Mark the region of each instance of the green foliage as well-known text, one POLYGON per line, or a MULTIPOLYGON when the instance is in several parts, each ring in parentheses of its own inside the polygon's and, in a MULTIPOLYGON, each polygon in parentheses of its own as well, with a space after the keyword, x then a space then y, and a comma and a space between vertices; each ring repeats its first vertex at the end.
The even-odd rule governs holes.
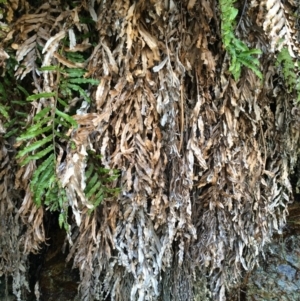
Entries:
POLYGON ((89 211, 91 212, 98 206, 99 206, 104 199, 117 194, 120 192, 120 188, 111 188, 107 185, 116 180, 120 175, 118 170, 112 170, 103 168, 101 164, 101 157, 90 151, 89 156, 86 173, 85 173, 87 185, 84 192, 86 196, 89 201, 94 207, 89 211))
POLYGON ((7 5, 7 0, 0 0, 0 21, 3 17, 3 14, 5 10, 3 9, 4 5, 7 5))
POLYGON ((222 39, 224 47, 230 58, 230 66, 229 70, 233 76, 236 81, 239 79, 241 72, 242 65, 250 69, 262 80, 262 74, 259 69, 260 64, 258 59, 253 56, 261 54, 261 50, 257 49, 249 49, 247 45, 236 37, 234 33, 235 21, 238 11, 233 5, 234 5, 235 0, 220 0, 221 20, 221 31, 222 39))
MULTIPOLYGON (((33 196, 33 200, 38 207, 45 204, 50 211, 57 210, 61 211, 59 218, 59 223, 68 231, 67 215, 64 209, 67 205, 66 194, 59 181, 56 174, 56 137, 62 134, 57 130, 59 125, 63 123, 66 129, 76 126, 76 122, 68 115, 64 113, 55 107, 46 107, 39 112, 33 117, 31 125, 27 127, 26 131, 20 135, 17 139, 24 146, 18 153, 16 157, 20 159, 20 164, 23 166, 34 160, 38 162, 38 167, 34 172, 31 181, 30 186, 33 196)), ((41 93, 28 96, 26 101, 34 101, 43 98, 53 97, 57 98, 57 95, 53 92, 49 93, 41 93)))
MULTIPOLYGON (((9 120, 9 115, 8 110, 7 112, 8 107, 3 105, 0 103, 0 113, 5 119, 9 120)), ((0 87, 1 89, 1 85, 0 87)))
MULTIPOLYGON (((68 217, 68 202, 66 192, 62 186, 56 172, 57 162, 57 157, 56 153, 58 146, 65 149, 68 138, 65 134, 69 129, 78 127, 76 121, 72 118, 68 112, 70 109, 70 102, 76 97, 80 96, 85 100, 90 102, 90 98, 85 91, 88 85, 94 85, 100 83, 98 81, 84 77, 86 71, 82 69, 63 68, 59 66, 47 66, 39 69, 42 72, 53 72, 57 79, 56 83, 57 87, 56 91, 52 92, 46 92, 30 95, 26 91, 22 91, 27 94, 26 103, 30 102, 43 103, 44 108, 35 114, 32 118, 30 123, 17 139, 20 149, 17 155, 21 166, 25 166, 32 161, 36 162, 37 167, 32 176, 30 186, 35 204, 39 206, 45 205, 51 211, 59 211, 59 225, 68 231, 69 227, 67 219, 68 217)), ((117 174, 101 169, 100 165, 97 162, 87 170, 88 179, 88 185, 85 192, 90 203, 94 204, 94 209, 98 206, 104 198, 115 192, 117 190, 104 187, 108 182, 113 180, 117 174)), ((93 154, 91 159, 94 162, 97 157, 93 154)), ((7 115, 4 106, 3 113, 7 115)), ((71 149, 72 147, 72 141, 70 141, 71 149)))
MULTIPOLYGON (((39 69, 41 71, 56 71, 61 73, 59 85, 59 90, 60 94, 58 97, 58 101, 63 102, 61 103, 66 103, 62 98, 66 99, 68 101, 78 93, 83 99, 89 103, 91 102, 89 95, 86 93, 85 88, 87 88, 89 84, 92 85, 98 85, 100 81, 93 79, 83 77, 86 73, 85 69, 75 68, 68 68, 62 69, 55 66, 46 66, 39 69)), ((42 93, 45 95, 41 95, 38 98, 55 96, 53 95, 54 91, 49 93, 42 93)), ((37 96, 33 95, 26 99, 31 100, 35 100, 37 96)))
POLYGON ((297 100, 300 101, 300 82, 298 79, 297 74, 299 71, 299 67, 298 63, 299 62, 295 63, 293 58, 290 55, 287 47, 283 47, 279 53, 277 57, 276 66, 281 68, 281 72, 285 82, 288 92, 296 91, 297 95, 297 100))
POLYGON ((24 99, 24 89, 20 86, 18 81, 14 78, 14 69, 16 62, 12 54, 11 53, 9 58, 6 63, 6 67, 0 79, 0 118, 4 125, 6 132, 4 136, 6 138, 16 135, 20 132, 22 127, 25 126, 25 121, 27 117, 27 112, 28 103, 24 99))

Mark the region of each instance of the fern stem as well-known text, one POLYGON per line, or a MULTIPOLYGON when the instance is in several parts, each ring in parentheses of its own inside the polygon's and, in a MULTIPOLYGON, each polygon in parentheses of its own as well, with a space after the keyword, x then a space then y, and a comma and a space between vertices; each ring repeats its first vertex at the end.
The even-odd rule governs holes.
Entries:
POLYGON ((52 113, 52 118, 53 118, 52 122, 52 126, 53 140, 52 138, 54 156, 54 169, 55 167, 56 160, 55 145, 56 132, 55 129, 55 118, 56 110, 57 106, 59 89, 60 81, 60 64, 58 63, 56 70, 56 86, 54 100, 54 105, 52 113))

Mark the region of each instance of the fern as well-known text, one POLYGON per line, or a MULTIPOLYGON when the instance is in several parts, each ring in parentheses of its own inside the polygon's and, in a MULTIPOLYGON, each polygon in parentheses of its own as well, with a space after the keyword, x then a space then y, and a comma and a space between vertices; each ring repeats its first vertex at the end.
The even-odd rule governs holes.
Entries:
MULTIPOLYGON (((33 196, 33 200, 38 207, 45 204, 50 211, 60 210, 59 223, 62 226, 68 231, 69 227, 67 221, 67 216, 66 211, 62 208, 66 207, 67 201, 64 189, 62 189, 60 182, 56 174, 56 138, 61 136, 61 133, 57 129, 59 125, 64 124, 66 130, 77 125, 75 121, 69 116, 54 106, 53 108, 49 107, 46 107, 34 116, 32 125, 27 128, 27 129, 17 140, 21 142, 29 142, 23 149, 18 152, 17 158, 21 158, 20 164, 25 165, 34 160, 39 162, 38 168, 34 171, 30 186, 33 196)), ((55 95, 52 93, 41 93, 27 97, 28 102, 42 98, 54 96, 57 100, 57 95, 55 95)))
POLYGON ((19 85, 14 76, 14 70, 16 63, 16 61, 11 53, 8 60, 7 59, 5 71, 1 78, 0 83, 0 118, 3 123, 5 129, 5 133, 4 137, 8 138, 19 134, 21 127, 25 126, 25 121, 28 115, 26 111, 27 111, 28 103, 22 99, 24 99, 23 94, 28 95, 27 91, 19 85), (14 89, 10 88, 14 86, 14 89))
POLYGON ((8 107, 3 105, 0 103, 0 114, 7 120, 9 120, 9 114, 7 108, 8 110, 8 107))
MULTIPOLYGON (((58 142, 58 138, 62 136, 61 129, 59 132, 58 128, 63 126, 65 131, 72 127, 78 126, 73 118, 67 114, 63 112, 64 108, 58 101, 60 88, 60 83, 58 82, 58 88, 56 92, 45 92, 28 96, 25 100, 30 101, 38 101, 42 99, 54 98, 54 105, 45 107, 33 117, 31 124, 22 135, 16 139, 24 147, 18 152, 17 156, 20 160, 22 167, 32 161, 36 161, 38 165, 32 176, 30 186, 33 196, 33 200, 38 207, 44 204, 50 211, 60 210, 59 224, 68 230, 67 215, 65 208, 67 205, 66 193, 62 188, 59 180, 56 174, 56 145, 58 142)), ((56 70, 58 80, 62 71, 57 67, 47 69, 56 70)), ((40 71, 46 71, 42 69, 40 71)))
POLYGON ((277 57, 276 66, 281 68, 281 72, 285 82, 288 92, 296 91, 297 95, 297 100, 300 101, 300 83, 297 76, 298 70, 299 72, 299 68, 298 61, 296 64, 294 61, 289 52, 289 51, 287 47, 283 47, 279 53, 277 57))
POLYGON ((235 0, 220 0, 221 20, 221 31, 222 39, 224 47, 230 58, 230 65, 229 70, 233 76, 236 81, 239 79, 241 72, 242 65, 250 69, 262 80, 262 74, 259 69, 260 64, 258 59, 257 59, 252 55, 257 55, 261 54, 261 50, 257 49, 249 49, 247 45, 236 37, 234 33, 235 21, 238 11, 234 6, 235 0))
POLYGON ((90 151, 88 158, 88 165, 87 163, 88 168, 85 173, 86 181, 87 185, 84 192, 86 196, 89 201, 94 207, 89 211, 91 213, 95 208, 99 206, 104 199, 117 194, 120 192, 120 188, 111 188, 107 185, 116 180, 119 176, 118 170, 114 170, 106 169, 101 166, 101 157, 90 151))
POLYGON ((75 93, 79 93, 79 94, 83 99, 89 103, 91 102, 90 98, 86 91, 85 91, 84 87, 86 87, 90 84, 91 85, 98 85, 99 81, 94 79, 86 78, 84 78, 86 71, 82 69, 70 68, 65 68, 65 73, 61 81, 61 92, 63 96, 66 96, 71 97, 75 93))
MULTIPOLYGON (((20 145, 20 149, 17 155, 21 165, 24 166, 33 161, 37 162, 37 167, 32 176, 30 187, 32 192, 34 202, 38 206, 44 205, 51 211, 59 211, 59 225, 69 231, 68 219, 68 202, 66 192, 57 176, 56 170, 57 162, 56 149, 62 142, 67 140, 65 133, 72 128, 76 128, 77 124, 67 111, 72 110, 71 103, 74 98, 79 96, 84 100, 90 102, 89 96, 84 90, 90 85, 94 85, 100 82, 93 79, 85 78, 86 70, 75 68, 62 68, 59 66, 46 66, 39 69, 40 72, 52 72, 56 74, 57 82, 57 90, 52 92, 44 92, 27 96, 27 102, 41 102, 47 105, 33 117, 31 123, 17 140, 20 145), (51 99, 51 102, 45 101, 47 99, 51 99)), ((118 189, 110 188, 106 187, 109 182, 114 181, 118 174, 114 171, 109 171, 102 168, 98 158, 94 153, 90 152, 88 162, 93 162, 89 166, 86 175, 88 185, 85 190, 85 193, 89 203, 93 204, 93 210, 101 203, 103 199, 119 191, 118 189)), ((72 147, 72 140, 70 144, 72 147)))
MULTIPOLYGON (((52 211, 55 210, 60 210, 59 223, 68 231, 67 215, 63 209, 67 203, 65 192, 62 188, 56 174, 56 136, 60 135, 57 130, 57 126, 63 122, 69 128, 76 126, 76 122, 68 115, 62 112, 56 107, 46 107, 33 117, 32 123, 23 134, 18 137, 16 141, 27 142, 24 148, 18 152, 17 158, 21 159, 20 164, 25 165, 34 160, 40 163, 34 172, 31 181, 30 186, 33 196, 33 200, 38 207, 44 204, 52 211)), ((26 98, 30 101, 45 97, 45 93, 39 93, 41 94, 32 95, 26 98)), ((53 96, 48 93, 48 97, 53 96)))
MULTIPOLYGON (((55 66, 47 66, 39 69, 39 71, 44 71, 48 72, 51 71, 59 71, 61 74, 59 86, 60 86, 59 92, 60 92, 62 97, 57 98, 58 101, 65 106, 68 104, 61 98, 63 97, 68 99, 66 100, 71 100, 71 98, 75 96, 74 94, 78 93, 83 99, 89 103, 91 102, 89 95, 86 93, 84 88, 88 85, 98 85, 99 81, 94 79, 88 78, 83 78, 86 73, 85 69, 75 68, 71 68, 59 69, 55 66)), ((54 96, 55 92, 51 92, 47 93, 41 93, 40 97, 49 97, 54 96)), ((40 98, 33 94, 28 100, 34 100, 40 98)))

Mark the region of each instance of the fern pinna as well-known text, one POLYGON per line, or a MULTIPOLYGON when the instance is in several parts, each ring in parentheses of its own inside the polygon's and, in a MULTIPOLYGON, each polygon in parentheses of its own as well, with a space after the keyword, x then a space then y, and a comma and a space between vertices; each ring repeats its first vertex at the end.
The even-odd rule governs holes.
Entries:
MULTIPOLYGON (((32 192, 34 202, 37 206, 46 205, 49 210, 53 211, 60 210, 59 220, 59 224, 68 230, 67 214, 68 202, 67 195, 58 176, 61 163, 58 157, 62 158, 64 154, 58 154, 58 150, 62 153, 66 152, 67 145, 73 145, 66 133, 76 129, 78 126, 77 122, 72 118, 69 112, 74 110, 74 101, 72 105, 72 98, 81 99, 90 103, 90 99, 83 87, 88 84, 94 85, 98 83, 96 80, 83 77, 85 70, 76 68, 62 68, 58 66, 47 66, 41 68, 39 72, 46 72, 56 76, 56 91, 38 93, 27 97, 27 101, 35 102, 35 107, 43 107, 39 112, 35 114, 25 132, 17 138, 18 143, 21 148, 17 156, 22 166, 29 164, 31 162, 36 162, 37 166, 32 176, 30 187, 32 192)), ((116 173, 111 174, 105 170, 97 163, 98 167, 94 164, 87 168, 86 177, 89 182, 84 191, 93 209, 100 204, 104 197, 116 190, 105 188, 104 182, 115 179, 116 173)), ((90 151, 90 159, 95 161, 96 155, 90 151)))
POLYGON ((87 185, 84 192, 89 202, 93 205, 89 212, 92 212, 103 200, 103 199, 111 196, 120 192, 120 188, 112 188, 108 187, 108 184, 116 180, 120 176, 118 170, 113 170, 107 169, 102 167, 101 162, 101 156, 92 151, 89 151, 87 169, 85 174, 86 180, 87 185))
POLYGON ((250 69, 262 80, 262 74, 259 68, 260 63, 258 59, 252 55, 258 55, 262 53, 260 49, 251 49, 242 41, 238 39, 235 35, 234 30, 235 24, 235 20, 238 14, 238 10, 234 6, 235 0, 220 0, 219 2, 221 14, 221 29, 222 41, 225 49, 228 55, 229 55, 230 63, 229 71, 233 76, 236 81, 239 79, 241 72, 242 65, 250 69))
POLYGON ((300 83, 297 75, 299 71, 299 62, 298 60, 295 64, 295 59, 292 58, 289 51, 288 47, 284 46, 281 50, 277 56, 276 65, 278 67, 279 67, 287 89, 290 93, 294 91, 295 91, 297 96, 297 100, 300 101, 300 83))
POLYGON ((11 53, 6 63, 6 67, 5 71, 2 75, 0 83, 0 130, 4 133, 4 138, 14 140, 14 137, 20 134, 20 129, 27 125, 24 120, 28 117, 27 109, 28 103, 24 99, 24 95, 25 97, 29 96, 28 92, 21 86, 19 81, 14 77, 14 69, 17 63, 13 56, 11 53), (10 87, 16 87, 13 89, 10 87))

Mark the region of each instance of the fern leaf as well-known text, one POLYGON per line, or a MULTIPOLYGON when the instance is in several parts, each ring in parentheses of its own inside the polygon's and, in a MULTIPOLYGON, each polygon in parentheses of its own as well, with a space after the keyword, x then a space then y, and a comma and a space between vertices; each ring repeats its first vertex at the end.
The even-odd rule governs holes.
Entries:
POLYGON ((58 206, 57 197, 59 192, 58 187, 58 183, 57 185, 58 180, 55 173, 53 173, 53 175, 49 178, 47 187, 44 199, 44 204, 49 206, 50 204, 51 206, 50 211, 56 210, 60 207, 58 206))
POLYGON ((28 101, 32 101, 37 100, 41 98, 49 98, 54 96, 57 94, 54 92, 42 92, 44 93, 40 93, 28 96, 26 99, 28 101))
POLYGON ((22 92, 23 92, 23 93, 27 98, 29 95, 29 94, 25 88, 17 84, 18 85, 16 85, 18 89, 22 92))
POLYGON ((38 136, 38 130, 39 132, 42 127, 43 129, 44 124, 47 123, 52 120, 52 117, 51 117, 40 120, 38 123, 37 123, 28 128, 26 132, 18 137, 17 140, 18 141, 30 139, 25 137, 29 137, 29 136, 33 138, 38 136))
POLYGON ((71 89, 75 91, 79 92, 80 95, 89 103, 90 103, 90 99, 85 91, 79 86, 74 84, 68 83, 67 86, 71 89))
POLYGON ((240 40, 236 38, 234 38, 232 42, 232 44, 236 50, 237 51, 239 51, 243 53, 249 51, 249 49, 245 43, 240 40))
POLYGON ((60 68, 56 65, 55 66, 51 65, 48 65, 50 66, 44 66, 38 69, 40 71, 55 71, 62 72, 65 70, 60 68))
POLYGON ((100 81, 98 80, 87 78, 73 78, 69 80, 70 83, 79 84, 86 84, 88 83, 94 85, 98 85, 100 81))
POLYGON ((84 69, 76 68, 68 68, 64 69, 68 76, 70 77, 74 77, 78 78, 83 77, 86 72, 84 69))
POLYGON ((50 107, 47 107, 45 108, 35 115, 33 119, 35 121, 37 121, 47 115, 48 111, 49 113, 51 109, 50 107))
MULTIPOLYGON (((91 188, 91 189, 86 191, 89 191, 86 194, 86 196, 88 199, 92 197, 96 192, 97 191, 101 188, 102 185, 100 181, 96 181, 96 183, 94 183, 94 184, 91 188)), ((98 180, 97 174, 94 176, 96 176, 96 180, 98 180)))
POLYGON ((97 172, 94 172, 94 173, 91 178, 89 178, 85 177, 87 178, 87 182, 88 184, 85 190, 86 190, 87 193, 89 193, 89 192, 92 188, 97 182, 98 178, 98 176, 97 172))
POLYGON ((88 169, 85 174, 86 179, 89 179, 92 174, 94 170, 94 168, 92 164, 90 164, 88 169))
POLYGON ((57 100, 62 106, 67 107, 68 107, 68 105, 65 101, 60 98, 57 98, 57 100))
POLYGON ((252 60, 247 59, 243 57, 239 57, 239 60, 242 64, 250 69, 262 80, 262 74, 259 70, 258 68, 259 64, 259 61, 253 57, 252 60))
POLYGON ((18 158, 22 157, 28 153, 33 151, 39 148, 49 142, 53 139, 53 135, 51 133, 51 135, 41 140, 39 140, 26 147, 18 153, 17 158, 18 158))
POLYGON ((55 112, 57 115, 61 117, 65 120, 70 124, 75 127, 77 127, 78 124, 77 123, 74 119, 67 114, 60 111, 61 110, 56 109, 55 112))
POLYGON ((276 67, 281 67, 283 77, 285 81, 286 86, 289 92, 292 92, 294 89, 297 93, 298 99, 300 98, 300 90, 299 83, 297 83, 297 78, 298 80, 297 74, 299 70, 298 63, 295 63, 289 52, 288 48, 287 47, 283 47, 277 57, 276 67))
POLYGON ((31 184, 31 186, 33 186, 37 185, 40 175, 43 172, 51 165, 49 164, 54 164, 55 157, 54 154, 51 154, 35 171, 32 177, 31 184))
POLYGON ((94 152, 89 152, 88 168, 86 171, 85 176, 87 185, 84 192, 88 200, 94 207, 88 212, 90 213, 98 206, 99 206, 104 199, 109 196, 116 194, 120 192, 120 188, 110 188, 105 185, 108 184, 116 180, 119 176, 118 170, 112 170, 103 168, 99 163, 100 156, 95 154, 94 152))
POLYGON ((236 81, 239 79, 241 72, 241 64, 238 62, 234 62, 236 63, 231 62, 230 65, 229 70, 233 76, 236 81))
POLYGON ((0 104, 0 114, 6 118, 8 121, 9 119, 9 115, 7 109, 8 108, 0 104))
POLYGON ((33 155, 28 156, 25 160, 22 161, 21 164, 23 166, 27 164, 32 160, 38 160, 42 158, 50 152, 53 151, 54 148, 52 144, 43 150, 33 155))
POLYGON ((235 37, 234 31, 235 19, 239 11, 232 5, 235 3, 235 0, 221 0, 219 1, 221 13, 221 27, 222 41, 226 50, 230 57, 230 65, 229 70, 233 76, 236 81, 239 79, 241 72, 241 67, 245 66, 249 68, 262 80, 262 74, 258 68, 259 64, 257 64, 258 60, 253 57, 252 55, 261 53, 261 51, 257 49, 249 49, 247 45, 242 41, 235 37))
POLYGON ((39 130, 31 130, 31 127, 29 132, 29 130, 25 133, 20 136, 19 136, 17 140, 26 140, 34 138, 41 134, 45 133, 52 129, 52 125, 45 127, 39 130))
POLYGON ((27 105, 27 103, 21 100, 22 101, 18 100, 12 100, 11 103, 13 104, 22 106, 27 105))
POLYGON ((16 115, 22 117, 26 117, 24 118, 28 117, 28 113, 17 111, 15 111, 15 113, 16 115))
POLYGON ((85 60, 84 56, 82 54, 74 52, 74 53, 71 52, 67 52, 66 55, 67 59, 75 63, 83 63, 85 60))
MULTIPOLYGON (((250 56, 255 54, 258 55, 262 54, 262 51, 259 49, 249 49, 244 51, 243 51, 240 56, 243 57, 248 58, 246 57, 250 57, 250 56)), ((258 63, 259 66, 259 61, 256 59, 258 63)))
POLYGON ((104 196, 102 192, 100 191, 95 197, 94 208, 95 208, 101 204, 104 198, 104 196))
POLYGON ((63 225, 64 226, 66 222, 66 214, 64 213, 60 213, 59 216, 58 220, 59 222, 59 226, 62 230, 63 225))
POLYGON ((19 130, 19 128, 16 128, 12 130, 7 132, 4 136, 4 138, 8 138, 14 136, 15 136, 16 132, 17 134, 19 130))
POLYGON ((37 205, 40 203, 44 196, 45 196, 46 192, 50 191, 51 188, 50 183, 54 181, 55 181, 55 177, 54 172, 51 168, 49 168, 45 170, 45 171, 41 176, 38 184, 34 186, 32 190, 34 194, 34 200, 37 205))

